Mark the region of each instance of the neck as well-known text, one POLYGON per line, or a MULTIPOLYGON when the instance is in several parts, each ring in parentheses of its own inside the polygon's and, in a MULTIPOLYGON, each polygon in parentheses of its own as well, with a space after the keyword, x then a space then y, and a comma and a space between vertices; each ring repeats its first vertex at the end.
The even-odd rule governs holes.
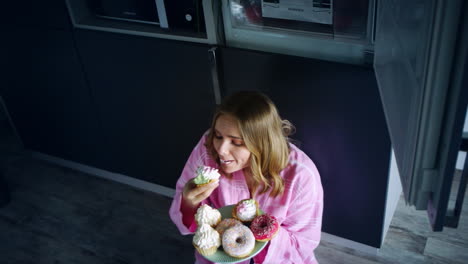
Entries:
POLYGON ((244 170, 243 168, 244 177, 246 181, 250 194, 251 198, 254 198, 255 194, 255 184, 252 175, 251 171, 249 168, 245 168, 244 170))

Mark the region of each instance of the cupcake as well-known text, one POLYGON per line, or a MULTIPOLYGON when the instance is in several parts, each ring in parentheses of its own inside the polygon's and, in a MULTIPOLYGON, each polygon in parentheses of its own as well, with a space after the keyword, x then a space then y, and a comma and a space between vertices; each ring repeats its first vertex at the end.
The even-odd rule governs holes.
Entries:
POLYGON ((217 225, 221 220, 222 217, 220 212, 216 209, 213 208, 206 204, 204 204, 198 208, 196 213, 195 215, 195 219, 197 223, 198 226, 201 226, 203 224, 207 224, 213 227, 217 225))
POLYGON ((194 246, 200 254, 206 256, 214 254, 218 248, 221 244, 221 239, 219 233, 208 224, 202 224, 197 230, 193 238, 192 242, 194 246))
POLYGON ((219 179, 220 175, 218 171, 218 169, 207 166, 199 166, 196 171, 196 175, 197 175, 194 179, 194 183, 199 187, 208 184, 213 181, 219 179))
POLYGON ((259 212, 258 203, 256 200, 252 199, 244 199, 237 203, 234 207, 232 211, 232 216, 242 222, 251 222, 256 216, 260 214, 259 212))
POLYGON ((215 229, 220 235, 222 237, 225 230, 231 227, 238 225, 242 225, 243 224, 239 221, 233 218, 227 218, 225 219, 224 219, 217 225, 215 229))

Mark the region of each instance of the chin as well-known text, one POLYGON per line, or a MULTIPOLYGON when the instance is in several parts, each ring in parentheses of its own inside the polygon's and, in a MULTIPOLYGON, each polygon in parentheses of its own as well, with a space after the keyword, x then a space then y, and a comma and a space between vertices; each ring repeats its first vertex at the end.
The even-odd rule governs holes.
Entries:
POLYGON ((226 168, 222 167, 222 168, 225 173, 229 174, 233 173, 242 169, 243 168, 232 167, 234 168, 226 168))

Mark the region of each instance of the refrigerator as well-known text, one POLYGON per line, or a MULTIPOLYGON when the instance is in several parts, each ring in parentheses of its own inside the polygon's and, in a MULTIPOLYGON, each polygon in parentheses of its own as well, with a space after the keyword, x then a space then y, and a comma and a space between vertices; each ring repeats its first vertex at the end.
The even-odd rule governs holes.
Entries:
POLYGON ((467 54, 468 38, 467 2, 462 0, 446 1, 439 0, 421 1, 396 1, 378 1, 379 6, 377 14, 374 67, 382 100, 387 123, 401 178, 403 190, 407 203, 421 210, 427 210, 427 214, 433 230, 440 231, 446 226, 456 227, 458 220, 461 203, 465 192, 463 186, 459 190, 459 208, 448 208, 448 204, 457 156, 461 142, 464 122, 467 109, 468 93, 467 54))

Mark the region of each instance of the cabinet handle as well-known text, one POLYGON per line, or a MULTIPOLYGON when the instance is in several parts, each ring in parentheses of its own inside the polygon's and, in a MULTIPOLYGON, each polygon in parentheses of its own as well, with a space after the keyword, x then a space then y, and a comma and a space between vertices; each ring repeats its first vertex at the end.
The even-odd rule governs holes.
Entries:
POLYGON ((210 66, 212 79, 213 83, 213 88, 214 92, 215 102, 217 105, 221 104, 221 92, 219 79, 219 75, 217 61, 217 47, 213 47, 208 50, 208 58, 210 66))

